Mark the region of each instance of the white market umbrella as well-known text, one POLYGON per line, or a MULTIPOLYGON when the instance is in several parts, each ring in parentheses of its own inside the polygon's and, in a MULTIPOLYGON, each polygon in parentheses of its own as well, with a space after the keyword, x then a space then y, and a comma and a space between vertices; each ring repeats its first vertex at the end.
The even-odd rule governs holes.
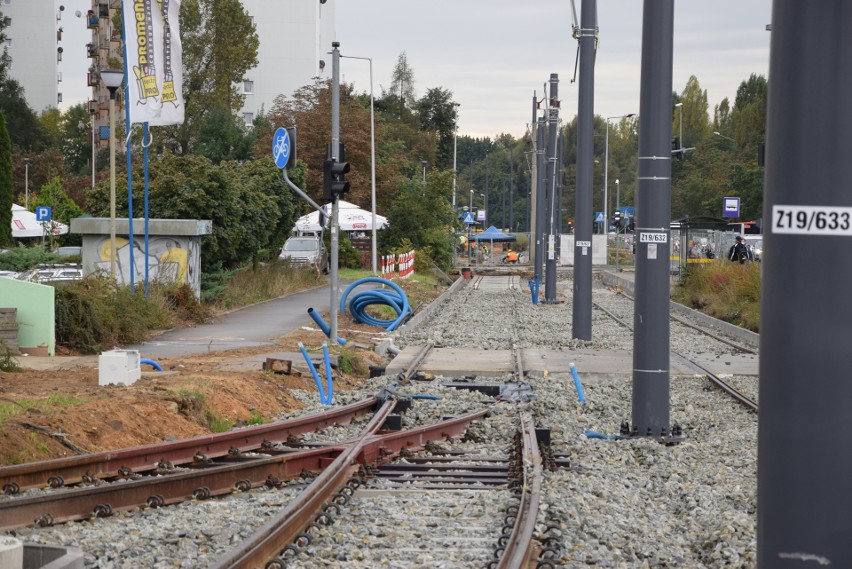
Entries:
POLYGON ((69 229, 67 225, 56 222, 43 222, 37 221, 35 213, 31 212, 19 205, 13 203, 12 208, 12 220, 11 225, 13 238, 24 238, 41 237, 48 233, 55 235, 67 234, 69 229))
MULTIPOLYGON (((341 231, 365 231, 372 230, 372 213, 359 207, 352 203, 341 200, 339 202, 339 222, 341 231)), ((319 222, 319 212, 315 211, 298 219, 295 228, 299 231, 318 231, 322 229, 319 222)), ((376 214, 376 230, 383 230, 387 224, 387 217, 376 214)), ((327 225, 331 212, 331 204, 326 204, 322 207, 325 213, 325 224, 327 225)))

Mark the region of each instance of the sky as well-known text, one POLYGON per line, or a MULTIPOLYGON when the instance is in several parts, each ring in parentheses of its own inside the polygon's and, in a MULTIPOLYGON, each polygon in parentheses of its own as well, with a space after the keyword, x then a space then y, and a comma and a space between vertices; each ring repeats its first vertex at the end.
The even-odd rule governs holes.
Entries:
MULTIPOLYGON (((577 43, 571 36, 572 19, 571 0, 540 0, 531 3, 514 0, 332 0, 336 2, 337 35, 342 55, 372 58, 375 96, 389 87, 394 66, 403 50, 414 73, 416 97, 422 96, 430 88, 438 87, 451 91, 459 106, 459 135, 492 138, 501 133, 522 137, 532 117, 532 98, 535 91, 541 98, 551 73, 558 73, 562 118, 570 121, 577 112, 577 82, 572 83, 577 43)), ((768 76, 771 0, 680 0, 675 2, 674 25, 673 91, 681 92, 692 74, 708 93, 709 111, 725 97, 733 101, 738 85, 753 73, 768 76)), ((598 0, 599 43, 595 68, 595 114, 610 117, 639 112, 643 0, 598 0)), ((63 16, 65 58, 59 69, 68 80, 61 83, 64 108, 90 98, 83 78, 88 62, 84 46, 90 37, 83 21, 74 15, 78 9, 85 15, 91 0, 55 0, 66 7, 63 16)), ((341 77, 361 92, 370 92, 369 64, 364 61, 341 59, 341 77)), ((575 0, 578 18, 583 0, 575 0)), ((284 6, 290 0, 269 0, 284 6)))
MULTIPOLYGON (((340 0, 337 4, 337 36, 342 54, 373 58, 374 91, 377 96, 390 86, 392 71, 403 50, 414 73, 416 96, 420 97, 430 88, 439 87, 451 91, 459 106, 459 134, 482 137, 507 133, 519 138, 532 118, 532 98, 535 90, 540 98, 552 72, 558 74, 562 119, 571 120, 577 113, 578 84, 572 81, 578 41, 571 37, 572 13, 570 0, 540 0, 532 3, 513 0, 340 0)), ((680 0, 675 2, 674 27, 673 91, 681 92, 692 74, 708 94, 709 111, 726 96, 732 103, 738 86, 754 72, 768 77, 770 33, 765 28, 771 21, 771 0, 680 0)), ((607 117, 639 112, 643 2, 639 0, 598 0, 599 41, 595 69, 595 114, 607 117)), ((342 60, 341 77, 361 91, 369 91, 369 64, 342 60)), ((578 19, 583 0, 575 0, 578 19)))

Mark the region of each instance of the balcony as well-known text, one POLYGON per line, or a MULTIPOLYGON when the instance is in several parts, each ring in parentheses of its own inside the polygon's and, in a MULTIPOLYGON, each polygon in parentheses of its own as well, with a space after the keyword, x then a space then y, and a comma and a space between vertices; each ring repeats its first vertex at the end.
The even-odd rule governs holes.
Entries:
POLYGON ((87 43, 86 46, 87 52, 87 56, 90 58, 94 58, 98 56, 98 48, 92 43, 87 43))

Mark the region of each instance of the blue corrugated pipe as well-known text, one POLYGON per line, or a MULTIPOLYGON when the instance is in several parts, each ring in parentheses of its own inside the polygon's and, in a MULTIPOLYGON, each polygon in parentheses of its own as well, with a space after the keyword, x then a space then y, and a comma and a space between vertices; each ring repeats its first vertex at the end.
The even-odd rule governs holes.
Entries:
POLYGON ((327 343, 324 342, 322 346, 323 352, 326 375, 327 387, 326 399, 323 403, 331 406, 333 399, 333 391, 332 368, 331 368, 329 352, 327 343))
POLYGON ((163 369, 156 361, 148 359, 140 359, 140 364, 147 364, 152 366, 158 371, 163 371, 163 369))
POLYGON ((362 291, 355 294, 349 304, 350 312, 357 322, 385 328, 389 331, 393 331, 401 324, 411 311, 407 297, 402 289, 391 281, 377 277, 367 277, 355 281, 346 288, 340 300, 340 309, 342 313, 346 314, 346 300, 351 291, 359 285, 371 282, 379 283, 389 287, 394 290, 373 289, 362 291), (367 306, 377 304, 391 306, 397 313, 398 317, 393 320, 382 320, 369 315, 366 311, 367 306))
POLYGON ((438 396, 425 394, 411 394, 413 395, 408 395, 406 396, 412 399, 437 400, 441 400, 442 398, 438 396))
POLYGON ((581 382, 575 367, 575 365, 572 361, 570 364, 570 370, 572 374, 574 381, 575 386, 578 394, 578 398, 581 405, 585 405, 585 398, 584 393, 581 382))
POLYGON ((307 351, 301 341, 298 346, 314 378, 319 391, 320 399, 320 404, 326 404, 325 401, 326 397, 324 391, 320 378, 316 369, 307 351))
POLYGON ((530 289, 532 302, 536 306, 538 301, 539 287, 539 281, 538 277, 529 279, 528 284, 530 289))
POLYGON ((585 430, 584 435, 589 439, 613 440, 613 436, 609 436, 595 431, 589 430, 585 430))
MULTIPOLYGON (((312 307, 307 310, 308 314, 315 322, 325 334, 326 336, 330 338, 330 327, 324 320, 321 316, 318 311, 315 311, 312 307)), ((346 343, 345 339, 338 337, 337 342, 342 345, 346 343)))

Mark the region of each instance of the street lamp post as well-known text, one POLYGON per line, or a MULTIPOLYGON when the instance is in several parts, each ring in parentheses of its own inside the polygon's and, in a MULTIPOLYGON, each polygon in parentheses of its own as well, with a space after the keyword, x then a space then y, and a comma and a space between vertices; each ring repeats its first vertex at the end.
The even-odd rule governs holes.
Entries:
MULTIPOLYGON (((616 249, 615 268, 617 274, 619 270, 620 254, 621 229, 617 224, 616 229, 616 249)), ((616 189, 616 211, 620 211, 620 190, 619 179, 615 179, 616 189)), ((623 215, 619 218, 623 223, 623 215)))
POLYGON ((110 271, 112 280, 116 278, 116 261, 117 257, 116 246, 116 196, 115 163, 115 102, 117 90, 121 85, 124 75, 122 70, 102 69, 100 73, 102 79, 110 94, 109 109, 109 131, 110 175, 110 271))
POLYGON ((727 140, 734 142, 736 141, 732 138, 722 134, 720 132, 716 131, 714 131, 713 134, 727 140))
POLYGON ((422 180, 425 185, 426 181, 426 171, 427 163, 426 159, 421 161, 422 165, 422 170, 423 174, 422 176, 422 180))
POLYGON ((635 116, 635 113, 629 113, 629 114, 617 116, 607 117, 606 120, 605 155, 604 174, 603 210, 604 218, 604 235, 608 235, 608 209, 607 205, 608 197, 608 153, 609 121, 613 119, 618 119, 627 118, 635 116))
MULTIPOLYGON (((453 169, 453 189, 452 204, 454 211, 456 208, 457 179, 457 142, 458 120, 456 114, 454 125, 454 146, 453 169)), ((460 107, 460 103, 454 102, 453 105, 455 111, 460 107)))
POLYGON ((28 209, 28 167, 30 162, 30 158, 26 157, 22 159, 25 165, 25 209, 28 209))
POLYGON ((683 103, 679 101, 675 106, 679 111, 679 131, 678 146, 679 146, 678 150, 681 150, 683 147, 683 141, 682 128, 683 124, 682 115, 683 103))
POLYGON ((371 202, 372 224, 371 265, 373 276, 377 276, 377 263, 376 208, 376 181, 375 158, 374 98, 373 91, 373 74, 372 59, 367 57, 345 56, 341 55, 340 57, 355 59, 365 60, 369 62, 370 76, 370 108, 371 130, 371 202))

